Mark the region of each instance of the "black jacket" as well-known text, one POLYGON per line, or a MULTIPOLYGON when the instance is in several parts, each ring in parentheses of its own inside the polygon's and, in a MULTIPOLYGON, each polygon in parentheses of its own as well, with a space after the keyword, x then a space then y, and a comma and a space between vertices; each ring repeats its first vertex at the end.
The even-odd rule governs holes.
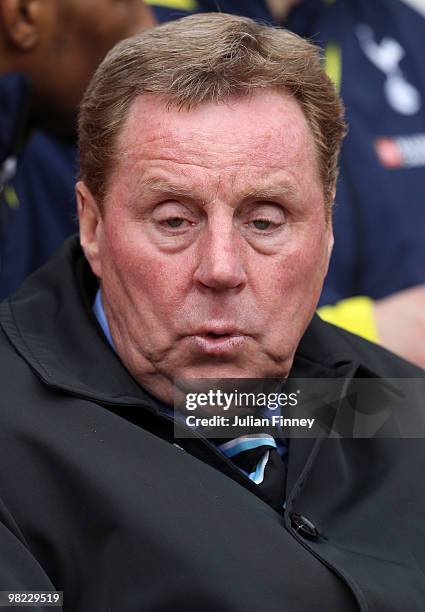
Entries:
MULTIPOLYGON (((286 511, 282 517, 259 498, 255 486, 203 440, 187 441, 186 452, 174 445, 172 421, 159 413, 153 400, 131 377, 105 340, 91 310, 96 284, 76 240, 71 238, 51 262, 28 279, 19 292, 0 306, 0 371, 1 381, 0 440, 0 590, 33 589, 64 590, 64 610, 80 612, 156 612, 180 610, 221 612, 346 611, 418 612, 425 610, 425 498, 423 478, 425 447, 423 439, 291 439, 289 449, 286 511), (314 523, 318 533, 310 531, 298 514, 314 523)), ((424 373, 381 349, 315 318, 299 345, 293 371, 312 376, 346 376, 421 377, 424 373)))

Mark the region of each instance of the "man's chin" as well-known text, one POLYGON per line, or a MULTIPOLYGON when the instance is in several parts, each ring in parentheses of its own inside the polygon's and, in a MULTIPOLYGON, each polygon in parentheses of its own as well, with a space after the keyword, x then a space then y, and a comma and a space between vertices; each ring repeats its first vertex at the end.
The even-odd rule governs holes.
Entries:
POLYGON ((214 360, 208 361, 204 360, 197 363, 192 362, 186 365, 180 363, 177 368, 173 368, 175 374, 172 378, 182 380, 207 379, 259 379, 278 378, 285 377, 288 373, 287 367, 278 367, 275 363, 239 359, 238 361, 224 361, 214 360))
POLYGON ((179 369, 179 373, 177 377, 182 380, 203 379, 224 379, 231 378, 235 379, 242 378, 252 378, 257 377, 255 371, 249 368, 229 363, 218 363, 204 364, 192 365, 185 367, 179 369))
POLYGON ((249 378, 253 379, 278 378, 288 375, 291 359, 274 359, 258 346, 249 345, 243 342, 243 345, 232 350, 214 353, 212 350, 209 354, 204 351, 183 351, 175 352, 172 359, 168 363, 168 372, 172 372, 173 379, 198 379, 223 378, 242 379, 249 378))

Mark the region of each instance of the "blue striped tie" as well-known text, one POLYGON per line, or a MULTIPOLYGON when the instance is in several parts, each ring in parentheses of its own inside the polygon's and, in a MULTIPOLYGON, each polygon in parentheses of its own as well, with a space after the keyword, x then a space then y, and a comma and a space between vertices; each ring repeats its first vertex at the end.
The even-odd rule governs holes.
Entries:
POLYGON ((275 439, 270 434, 250 434, 226 441, 218 445, 218 449, 228 458, 232 460, 260 489, 261 497, 275 509, 281 511, 285 501, 286 473, 286 463, 279 453, 275 439))

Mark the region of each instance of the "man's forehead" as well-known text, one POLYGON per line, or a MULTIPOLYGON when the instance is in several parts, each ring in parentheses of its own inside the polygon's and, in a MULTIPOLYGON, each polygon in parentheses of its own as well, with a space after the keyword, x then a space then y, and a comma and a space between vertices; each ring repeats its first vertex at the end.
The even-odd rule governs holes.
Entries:
POLYGON ((249 97, 237 98, 218 103, 208 102, 189 110, 168 107, 165 100, 153 95, 141 95, 133 102, 118 140, 118 147, 120 158, 130 162, 146 159, 167 159, 189 164, 226 167, 246 163, 259 166, 266 164, 276 165, 290 161, 295 164, 302 158, 314 156, 314 145, 311 133, 302 110, 297 101, 285 94, 271 90, 256 92, 249 97))

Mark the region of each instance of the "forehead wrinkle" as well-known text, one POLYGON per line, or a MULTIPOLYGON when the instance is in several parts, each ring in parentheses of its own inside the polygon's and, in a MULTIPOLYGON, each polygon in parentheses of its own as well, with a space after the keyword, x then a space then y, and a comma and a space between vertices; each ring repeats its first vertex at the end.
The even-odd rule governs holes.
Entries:
POLYGON ((280 138, 276 141, 276 131, 268 130, 262 133, 252 134, 244 133, 244 143, 238 139, 238 133, 226 130, 216 131, 213 141, 207 140, 205 134, 201 130, 187 129, 182 132, 181 127, 172 125, 158 126, 158 131, 151 133, 141 130, 137 133, 134 126, 127 124, 117 141, 117 151, 121 160, 130 160, 135 162, 152 161, 168 161, 182 165, 191 165, 209 169, 217 168, 224 169, 230 166, 241 167, 246 166, 248 153, 250 166, 262 168, 266 165, 272 167, 276 162, 276 158, 280 151, 284 151, 281 157, 284 166, 284 160, 288 155, 288 151, 294 149, 301 135, 296 134, 295 140, 290 132, 279 133, 280 138))
MULTIPOLYGON (((271 180, 270 174, 277 172, 283 172, 291 178, 293 174, 294 167, 287 167, 285 164, 279 165, 272 163, 265 164, 263 160, 258 160, 258 158, 252 157, 247 161, 246 159, 227 161, 227 163, 213 165, 206 163, 202 163, 198 156, 193 160, 183 160, 177 156, 164 154, 162 155, 154 155, 145 158, 140 150, 135 151, 131 149, 124 155, 120 156, 119 163, 121 171, 129 171, 135 166, 139 166, 139 172, 142 174, 150 172, 151 168, 157 164, 159 170, 163 171, 167 174, 174 164, 181 167, 183 171, 186 170, 183 174, 184 179, 192 175, 191 170, 204 169, 207 177, 209 173, 220 171, 219 178, 215 179, 221 183, 224 174, 228 174, 227 179, 233 183, 237 181, 240 175, 233 170, 245 169, 243 178, 252 177, 253 171, 259 170, 258 176, 255 180, 260 182, 271 180), (165 161, 165 166, 160 163, 165 161), (170 166, 166 163, 169 162, 170 166)), ((158 175, 158 182, 165 179, 158 175)), ((149 186, 153 186, 153 181, 149 180, 149 186)))
MULTIPOLYGON (((244 187, 248 193, 248 197, 255 197, 259 192, 260 185, 263 199, 275 197, 291 191, 295 192, 300 182, 296 167, 304 166, 305 171, 318 173, 317 162, 311 133, 304 119, 303 124, 304 129, 297 129, 287 120, 277 129, 242 131, 243 138, 239 138, 232 125, 228 130, 218 128, 209 133, 209 141, 201 129, 191 127, 187 122, 174 122, 176 118, 165 112, 160 118, 147 123, 147 130, 139 129, 145 122, 139 120, 145 116, 144 112, 141 116, 134 113, 123 127, 119 141, 121 153, 119 163, 123 171, 127 172, 129 166, 137 168, 140 175, 159 162, 168 175, 168 169, 175 165, 184 176, 185 181, 189 176, 197 190, 213 193, 218 197, 221 190, 235 192, 235 183, 245 181, 244 187), (270 171, 286 173, 288 185, 280 185, 275 189, 265 183, 274 179, 266 174, 270 171), (220 176, 211 177, 210 173, 220 172, 220 176), (196 176, 198 169, 203 171, 200 176, 196 176), (217 138, 219 133, 224 138, 217 138)), ((187 197, 189 190, 185 187, 187 197)))
MULTIPOLYGON (((217 149, 208 151, 204 143, 199 143, 199 148, 195 148, 182 150, 182 148, 169 146, 165 147, 161 147, 161 151, 151 150, 147 150, 146 145, 149 143, 145 142, 143 147, 135 145, 130 148, 124 149, 118 149, 120 163, 128 161, 133 164, 154 163, 158 161, 169 162, 183 166, 203 168, 207 170, 224 169, 231 167, 247 167, 246 150, 242 151, 235 149, 235 159, 230 161, 217 155, 217 149)), ((264 168, 264 160, 256 162, 256 157, 254 151, 249 163, 249 167, 264 168)), ((228 156, 230 154, 229 147, 222 147, 228 156)), ((270 156, 270 160, 274 157, 270 156)))
POLYGON ((253 111, 258 112, 255 102, 258 97, 265 97, 263 92, 250 99, 224 104, 207 103, 189 111, 183 109, 167 108, 163 99, 155 94, 144 94, 134 101, 121 131, 120 148, 125 157, 128 152, 129 144, 136 157, 146 152, 151 157, 166 157, 173 159, 180 155, 188 164, 194 162, 201 167, 206 167, 210 164, 216 168, 228 168, 230 163, 243 165, 246 160, 239 161, 240 156, 249 152, 252 161, 261 158, 261 165, 275 161, 281 151, 283 166, 287 157, 297 153, 299 157, 307 149, 311 149, 309 157, 315 157, 310 160, 316 167, 318 161, 312 132, 302 109, 289 95, 269 91, 267 105, 277 112, 266 115, 276 117, 276 122, 252 121, 249 116, 253 111), (242 131, 244 141, 240 139, 241 129, 236 129, 235 122, 241 116, 246 123, 242 131), (205 119, 212 114, 216 116, 216 122, 212 125, 206 122, 208 135, 204 133, 205 119), (281 110, 289 109, 283 116, 281 110))
MULTIPOLYGON (((127 162, 131 162, 131 165, 138 165, 155 164, 155 162, 169 162, 183 167, 192 168, 201 168, 208 171, 222 170, 224 169, 229 170, 233 168, 246 168, 248 173, 248 169, 260 169, 264 173, 270 171, 283 171, 289 175, 293 174, 293 167, 289 167, 283 162, 281 166, 274 163, 269 163, 265 164, 265 159, 258 160, 258 155, 250 157, 248 164, 246 159, 228 161, 228 160, 212 165, 206 162, 202 164, 199 154, 195 151, 193 160, 182 160, 179 156, 180 152, 170 147, 170 151, 164 151, 162 155, 154 154, 149 157, 144 157, 142 150, 127 149, 127 151, 121 150, 121 154, 119 157, 119 162, 121 166, 125 166, 127 162)), ((216 160, 216 155, 211 152, 211 158, 216 160)), ((242 157, 247 152, 245 151, 241 153, 242 157)), ((282 155, 282 163, 285 159, 282 155)), ((273 156, 269 158, 276 160, 273 156)), ((201 152, 205 153, 204 148, 201 152)))

